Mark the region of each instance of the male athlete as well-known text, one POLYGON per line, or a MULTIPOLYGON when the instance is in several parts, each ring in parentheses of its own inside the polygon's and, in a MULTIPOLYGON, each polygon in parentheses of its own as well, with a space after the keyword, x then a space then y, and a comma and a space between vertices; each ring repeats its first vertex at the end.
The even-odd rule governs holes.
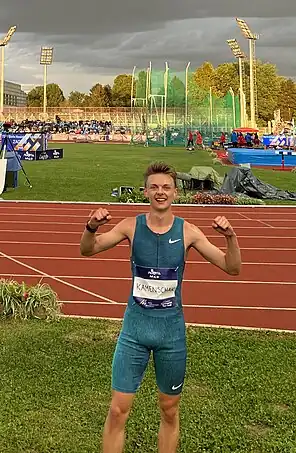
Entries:
MULTIPOLYGON (((124 219, 108 232, 96 235, 98 228, 112 219, 107 209, 98 209, 90 218, 82 235, 80 247, 82 256, 91 256, 111 248, 127 239, 130 245, 131 256, 132 286, 113 360, 112 375, 112 399, 104 429, 103 440, 103 453, 122 453, 124 447, 125 425, 131 409, 134 397, 141 383, 152 350, 159 394, 159 403, 161 418, 158 440, 159 453, 176 453, 179 437, 179 402, 185 376, 186 358, 186 340, 185 325, 181 300, 181 287, 186 255, 189 249, 193 248, 207 260, 230 275, 238 275, 241 268, 241 255, 235 232, 225 217, 216 217, 212 225, 215 230, 225 236, 227 248, 225 253, 208 241, 199 228, 172 214, 172 203, 177 194, 175 171, 164 163, 154 163, 145 172, 145 196, 150 200, 150 208, 148 213, 124 219)), ((196 304, 201 296, 196 293, 196 304)))

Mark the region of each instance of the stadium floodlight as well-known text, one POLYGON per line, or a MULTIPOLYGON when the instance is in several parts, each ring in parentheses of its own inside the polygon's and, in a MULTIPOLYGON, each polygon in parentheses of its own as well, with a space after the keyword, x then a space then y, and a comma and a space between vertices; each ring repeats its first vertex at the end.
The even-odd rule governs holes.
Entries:
POLYGON ((241 49, 236 39, 228 39, 227 42, 232 51, 234 56, 237 58, 245 58, 246 56, 241 49))
POLYGON ((239 63, 239 68, 240 90, 240 119, 241 127, 245 126, 246 118, 245 96, 244 95, 244 61, 246 57, 244 53, 241 49, 236 39, 228 39, 227 42, 235 58, 237 58, 239 63))
POLYGON ((1 53, 1 77, 0 98, 0 113, 2 116, 4 109, 4 68, 5 50, 5 46, 8 44, 16 30, 17 26, 11 26, 9 30, 4 38, 0 41, 1 53))
POLYGON ((236 18, 237 23, 240 28, 242 32, 242 33, 246 39, 256 40, 259 39, 259 35, 258 34, 254 34, 250 29, 245 20, 238 18, 236 18))
POLYGON ((47 66, 51 65, 53 61, 53 47, 43 47, 41 48, 40 59, 40 64, 44 66, 44 92, 43 107, 43 111, 44 115, 46 115, 47 103, 47 66))
POLYGON ((252 127, 256 128, 256 120, 255 115, 256 111, 255 104, 255 64, 255 42, 259 39, 259 35, 252 32, 244 19, 236 18, 236 21, 244 37, 249 40, 249 53, 250 53, 249 57, 250 61, 250 101, 251 119, 251 123, 252 127))

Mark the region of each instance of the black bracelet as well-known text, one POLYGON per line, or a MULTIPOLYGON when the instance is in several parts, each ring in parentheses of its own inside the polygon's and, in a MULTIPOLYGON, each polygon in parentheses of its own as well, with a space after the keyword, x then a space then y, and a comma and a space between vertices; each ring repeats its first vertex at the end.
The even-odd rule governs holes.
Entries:
POLYGON ((90 233, 96 233, 98 229, 98 227, 94 228, 91 228, 88 223, 87 223, 85 227, 90 233))

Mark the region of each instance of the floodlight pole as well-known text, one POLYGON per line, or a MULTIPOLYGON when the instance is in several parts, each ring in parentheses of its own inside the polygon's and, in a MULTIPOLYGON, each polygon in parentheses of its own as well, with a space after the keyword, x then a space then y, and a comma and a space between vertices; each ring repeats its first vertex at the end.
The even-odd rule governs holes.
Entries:
POLYGON ((244 85, 244 72, 243 67, 245 56, 236 40, 237 39, 229 39, 231 40, 227 40, 227 42, 232 51, 233 55, 238 59, 239 68, 240 94, 240 126, 243 127, 246 125, 246 108, 245 104, 244 85))
POLYGON ((237 23, 240 28, 243 35, 249 42, 249 49, 250 71, 250 105, 251 121, 251 125, 254 129, 256 126, 256 118, 255 97, 255 79, 254 75, 255 65, 255 43, 259 36, 260 35, 255 34, 251 31, 249 27, 243 19, 236 18, 237 23))
POLYGON ((243 58, 241 57, 238 58, 239 67, 239 71, 240 89, 240 111, 241 127, 245 126, 246 119, 245 104, 244 98, 243 79, 243 58))
POLYGON ((40 64, 44 66, 44 83, 43 110, 44 117, 46 116, 47 106, 47 66, 52 64, 53 54, 53 48, 43 47, 41 49, 40 60, 40 64))
POLYGON ((255 102, 255 89, 254 82, 255 84, 254 77, 254 54, 255 40, 249 38, 249 48, 250 68, 250 105, 251 121, 251 125, 254 129, 256 126, 256 121, 255 102))
POLYGON ((43 111, 44 115, 46 114, 47 106, 47 66, 48 65, 44 64, 44 88, 43 105, 43 111))
POLYGON ((13 26, 12 28, 11 26, 5 37, 0 41, 1 53, 1 76, 0 97, 0 115, 2 115, 4 111, 4 72, 5 62, 4 64, 5 56, 5 47, 9 42, 11 38, 15 32, 17 27, 13 26))

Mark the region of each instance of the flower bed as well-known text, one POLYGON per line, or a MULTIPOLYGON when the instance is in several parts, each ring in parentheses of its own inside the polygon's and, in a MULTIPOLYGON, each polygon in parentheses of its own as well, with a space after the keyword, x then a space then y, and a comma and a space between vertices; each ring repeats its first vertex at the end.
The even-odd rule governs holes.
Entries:
MULTIPOLYGON (((243 195, 238 195, 234 196, 226 194, 215 194, 208 192, 198 192, 194 193, 188 193, 185 195, 180 195, 174 200, 174 204, 210 204, 233 205, 264 205, 265 203, 261 200, 253 198, 243 195)), ((125 193, 120 197, 118 199, 119 202, 124 203, 148 203, 148 199, 145 197, 143 192, 135 190, 129 193, 125 193)))

